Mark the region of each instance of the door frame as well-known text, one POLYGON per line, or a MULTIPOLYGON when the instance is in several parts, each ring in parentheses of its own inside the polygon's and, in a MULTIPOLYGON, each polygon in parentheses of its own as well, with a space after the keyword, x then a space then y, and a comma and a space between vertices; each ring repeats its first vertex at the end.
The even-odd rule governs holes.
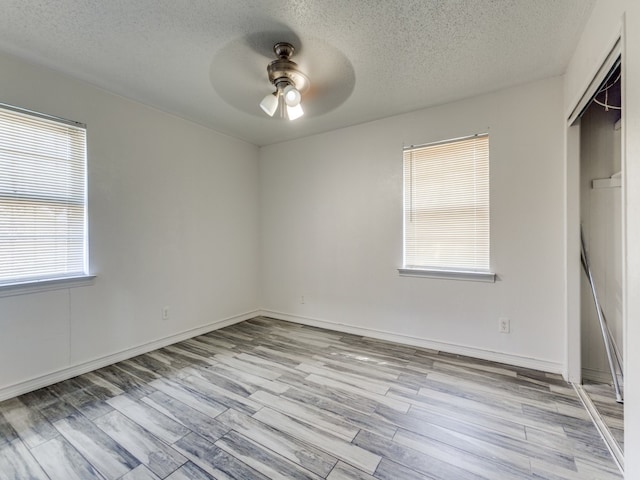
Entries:
POLYGON ((627 220, 625 180, 626 176, 626 157, 625 153, 626 137, 625 106, 626 90, 624 31, 622 25, 618 34, 611 43, 610 47, 579 100, 573 107, 567 119, 565 141, 566 152, 565 171, 566 188, 565 207, 565 268, 566 273, 565 284, 566 306, 566 347, 564 376, 567 381, 578 384, 582 383, 581 340, 581 289, 580 282, 582 273, 580 258, 580 117, 590 103, 598 88, 609 73, 619 57, 622 61, 621 78, 621 104, 622 108, 621 123, 621 169, 622 185, 621 189, 622 205, 621 217, 622 233, 622 283, 623 361, 626 353, 626 334, 627 316, 626 293, 627 272, 626 261, 626 228, 627 220))

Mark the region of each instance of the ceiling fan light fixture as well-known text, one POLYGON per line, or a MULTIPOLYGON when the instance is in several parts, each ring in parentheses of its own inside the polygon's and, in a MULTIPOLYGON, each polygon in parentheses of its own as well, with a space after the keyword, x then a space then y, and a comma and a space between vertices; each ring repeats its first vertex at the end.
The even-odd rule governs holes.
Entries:
POLYGON ((265 96, 261 102, 260 106, 265 113, 272 117, 275 113, 278 107, 278 96, 276 91, 265 96))
POLYGON ((278 117, 294 120, 300 117, 304 114, 301 104, 302 95, 308 90, 310 85, 308 77, 298 69, 297 64, 290 60, 295 48, 290 44, 285 42, 279 42, 274 45, 273 50, 278 58, 269 63, 267 71, 270 82, 276 87, 276 92, 265 97, 260 104, 263 111, 272 117, 279 111, 278 117))

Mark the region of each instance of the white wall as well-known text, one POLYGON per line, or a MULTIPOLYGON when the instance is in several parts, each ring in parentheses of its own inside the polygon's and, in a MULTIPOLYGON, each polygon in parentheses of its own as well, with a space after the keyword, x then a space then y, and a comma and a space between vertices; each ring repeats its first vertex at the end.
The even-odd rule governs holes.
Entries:
POLYGON ((262 306, 273 316, 374 335, 393 334, 390 338, 561 372, 565 347, 564 317, 563 202, 564 189, 562 97, 562 78, 555 78, 499 92, 260 149, 260 195, 262 230, 262 306), (489 131, 490 135, 492 265, 499 278, 495 284, 463 281, 400 277, 396 270, 402 263, 402 145, 418 144, 489 131), (498 318, 503 315, 511 318, 511 334, 498 334, 498 318))
POLYGON ((626 306, 625 412, 625 479, 640 479, 640 456, 632 454, 640 450, 640 351, 637 347, 640 342, 640 251, 640 217, 637 213, 640 209, 640 3, 635 0, 598 0, 568 68, 565 83, 565 113, 567 117, 606 56, 614 38, 624 29, 623 42, 623 95, 625 102, 623 133, 623 205, 625 229, 624 234, 626 265, 624 291, 626 306))
POLYGON ((0 98, 2 102, 86 123, 88 128, 88 164, 90 271, 98 276, 94 285, 0 299, 0 397, 14 394, 35 383, 23 382, 199 327, 213 328, 216 322, 239 319, 258 308, 258 210, 257 206, 258 148, 219 134, 209 129, 122 98, 49 70, 3 55, 0 59, 0 98), (170 319, 161 321, 161 307, 170 306, 170 319))

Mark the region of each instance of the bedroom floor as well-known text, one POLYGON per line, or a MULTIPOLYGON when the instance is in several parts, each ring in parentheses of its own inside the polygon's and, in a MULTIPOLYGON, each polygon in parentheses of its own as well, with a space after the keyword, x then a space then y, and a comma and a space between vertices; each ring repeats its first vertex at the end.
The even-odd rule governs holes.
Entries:
POLYGON ((617 403, 616 400, 614 387, 610 384, 592 382, 584 381, 583 388, 588 394, 597 409, 612 435, 622 450, 624 450, 624 408, 623 404, 617 403))
POLYGON ((572 479, 622 479, 614 462, 570 385, 555 375, 258 317, 0 403, 0 479, 157 479, 186 480, 218 478, 257 479, 458 479, 572 479))

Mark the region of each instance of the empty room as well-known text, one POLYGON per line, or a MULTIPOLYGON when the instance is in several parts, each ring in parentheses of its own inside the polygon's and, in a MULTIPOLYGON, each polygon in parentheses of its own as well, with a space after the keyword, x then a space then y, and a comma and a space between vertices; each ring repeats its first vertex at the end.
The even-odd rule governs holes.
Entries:
POLYGON ((194 479, 519 480, 640 479, 640 394, 640 219, 640 3, 635 0, 486 0, 302 1, 138 0, 129 2, 5 0, 0 13, 0 480, 37 479, 181 480, 194 479))

